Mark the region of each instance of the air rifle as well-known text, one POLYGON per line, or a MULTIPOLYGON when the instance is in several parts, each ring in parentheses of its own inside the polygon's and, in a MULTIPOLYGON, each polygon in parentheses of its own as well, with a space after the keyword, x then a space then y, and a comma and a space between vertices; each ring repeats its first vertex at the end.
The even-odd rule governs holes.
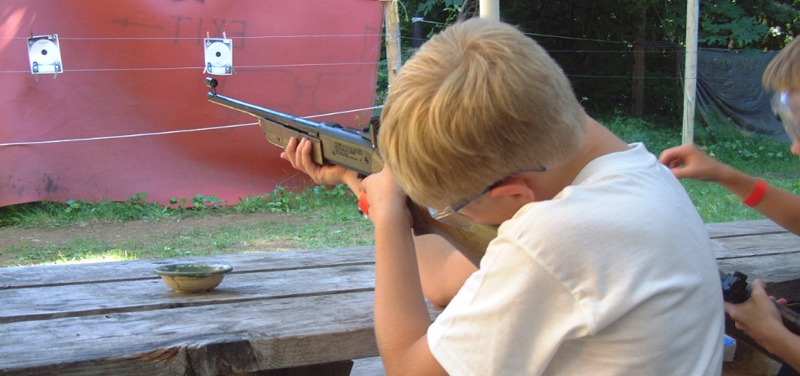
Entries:
MULTIPOLYGON (((300 139, 305 138, 312 142, 312 160, 319 165, 340 165, 365 176, 381 171, 384 165, 376 144, 380 123, 376 120, 371 121, 368 129, 360 130, 342 126, 333 122, 315 122, 307 119, 251 104, 219 94, 216 90, 218 83, 216 79, 206 77, 206 85, 210 90, 207 95, 209 101, 225 107, 245 113, 257 118, 267 140, 280 148, 285 148, 291 138, 300 139)), ((475 225, 468 229, 443 223, 432 218, 428 209, 409 201, 409 206, 413 219, 413 230, 415 235, 436 234, 446 239, 464 254, 473 264, 478 265, 490 241, 497 236, 497 227, 489 226, 475 225)))
MULTIPOLYGON (((737 304, 742 303, 750 299, 751 287, 747 281, 748 276, 743 273, 736 271, 732 273, 726 273, 719 270, 720 279, 722 286, 723 299, 727 302, 737 304)), ((800 314, 782 304, 775 302, 776 307, 780 314, 784 325, 793 333, 800 335, 800 314)), ((742 340, 754 346, 767 355, 774 358, 775 357, 771 354, 736 327, 734 322, 729 319, 726 322, 726 331, 731 335, 738 340, 742 340)), ((779 358, 775 360, 781 361, 779 358)))

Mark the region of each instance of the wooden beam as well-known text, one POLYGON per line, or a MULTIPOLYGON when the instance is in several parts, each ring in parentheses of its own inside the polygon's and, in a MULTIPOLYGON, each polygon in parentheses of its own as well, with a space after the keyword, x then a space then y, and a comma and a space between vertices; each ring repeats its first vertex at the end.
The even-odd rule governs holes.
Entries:
POLYGON ((683 124, 683 132, 682 143, 692 143, 694 136, 695 108, 696 96, 697 69, 698 33, 699 0, 687 0, 687 15, 685 57, 684 76, 684 101, 683 124))
POLYGON ((495 21, 499 21, 499 0, 480 0, 479 7, 479 17, 489 19, 495 21))
POLYGON ((401 36, 400 32, 397 0, 384 0, 385 30, 385 38, 387 61, 389 88, 394 78, 402 66, 401 43, 401 36))

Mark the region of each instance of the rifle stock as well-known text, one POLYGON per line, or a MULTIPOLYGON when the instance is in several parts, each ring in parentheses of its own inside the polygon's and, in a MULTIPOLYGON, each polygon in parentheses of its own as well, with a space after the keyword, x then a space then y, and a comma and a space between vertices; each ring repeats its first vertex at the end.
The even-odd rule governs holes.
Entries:
MULTIPOLYGON (((267 140, 274 145, 284 149, 292 137, 299 139, 306 138, 312 142, 312 160, 319 165, 339 165, 355 171, 363 176, 382 171, 383 161, 376 145, 379 122, 372 121, 368 130, 359 130, 348 128, 332 122, 321 123, 258 106, 216 93, 217 81, 212 78, 206 78, 206 85, 211 90, 207 95, 208 100, 213 103, 248 114, 257 118, 267 140)), ((409 206, 413 219, 413 230, 415 235, 435 234, 445 238, 467 257, 473 264, 478 265, 490 241, 497 236, 497 227, 476 225, 469 229, 445 224, 432 218, 428 209, 409 201, 409 206)))

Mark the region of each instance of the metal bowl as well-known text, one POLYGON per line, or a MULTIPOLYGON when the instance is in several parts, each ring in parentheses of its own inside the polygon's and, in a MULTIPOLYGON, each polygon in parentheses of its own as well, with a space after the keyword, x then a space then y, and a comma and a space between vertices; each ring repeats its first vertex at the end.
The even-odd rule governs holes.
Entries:
POLYGON ((211 291, 220 284, 225 274, 232 271, 232 267, 226 264, 204 263, 183 263, 160 266, 154 269, 155 273, 161 276, 165 283, 176 292, 190 293, 211 291))

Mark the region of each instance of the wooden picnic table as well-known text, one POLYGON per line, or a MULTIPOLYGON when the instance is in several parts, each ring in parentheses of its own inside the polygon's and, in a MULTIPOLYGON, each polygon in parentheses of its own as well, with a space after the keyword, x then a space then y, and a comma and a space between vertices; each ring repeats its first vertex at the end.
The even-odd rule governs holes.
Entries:
POLYGON ((790 306, 796 306, 800 301, 800 237, 767 220, 749 221, 707 224, 707 228, 712 241, 720 270, 727 272, 740 271, 747 275, 752 280, 756 278, 764 279, 768 285, 768 291, 775 296, 788 298, 790 306))
MULTIPOLYGON (((216 375, 239 374, 268 375, 349 374, 353 359, 376 357, 378 353, 373 333, 374 253, 372 247, 264 252, 247 254, 47 266, 0 268, 0 375, 60 374, 157 375, 216 375), (211 261, 231 264, 234 269, 213 292, 189 294, 172 292, 152 271, 158 265, 191 261, 211 261)), ((767 221, 708 224, 721 270, 737 270, 772 282, 771 286, 791 288, 800 278, 796 253, 800 252, 800 239, 767 221)), ((782 295, 797 301, 795 289, 782 295)))

